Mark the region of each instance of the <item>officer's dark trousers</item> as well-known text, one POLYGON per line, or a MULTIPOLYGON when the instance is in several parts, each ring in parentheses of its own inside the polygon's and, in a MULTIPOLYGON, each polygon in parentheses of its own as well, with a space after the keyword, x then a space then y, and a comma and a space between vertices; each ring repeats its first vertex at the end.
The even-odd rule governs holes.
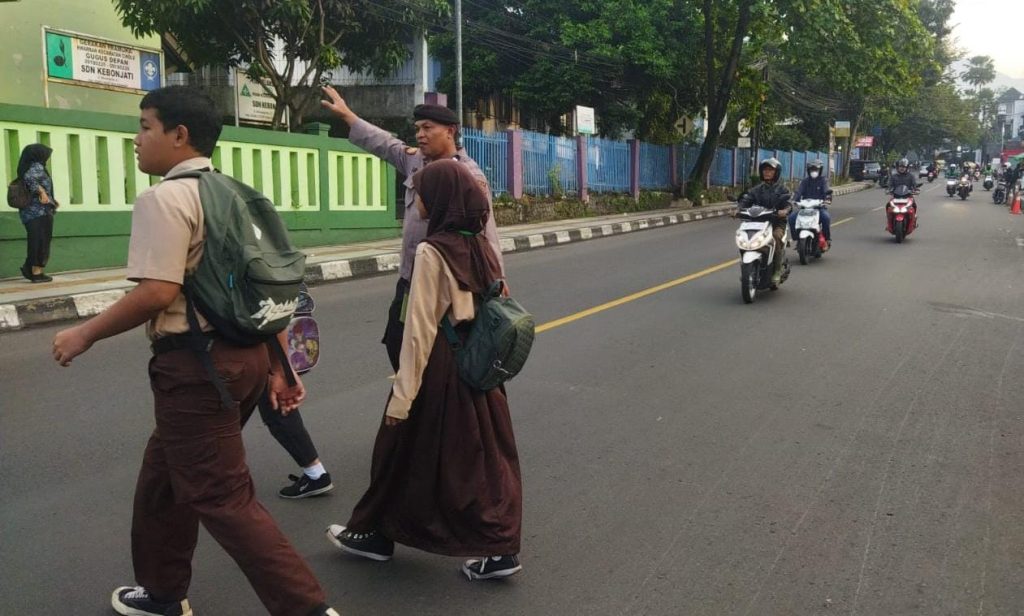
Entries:
POLYGON ((266 387, 269 362, 266 347, 232 347, 217 340, 210 354, 232 397, 240 404, 227 410, 195 353, 187 349, 170 351, 153 356, 148 369, 154 395, 156 427, 146 449, 136 488, 132 529, 132 552, 137 584, 145 587, 158 600, 179 600, 186 597, 192 572, 191 564, 200 522, 240 567, 270 614, 305 616, 324 602, 324 593, 307 564, 301 558, 254 495, 253 483, 246 462, 241 430, 266 387))
POLYGON ((404 322, 402 318, 402 308, 408 294, 411 282, 403 278, 399 278, 396 287, 396 293, 389 309, 388 320, 382 342, 385 346, 394 371, 398 371, 400 354, 404 329, 404 322))

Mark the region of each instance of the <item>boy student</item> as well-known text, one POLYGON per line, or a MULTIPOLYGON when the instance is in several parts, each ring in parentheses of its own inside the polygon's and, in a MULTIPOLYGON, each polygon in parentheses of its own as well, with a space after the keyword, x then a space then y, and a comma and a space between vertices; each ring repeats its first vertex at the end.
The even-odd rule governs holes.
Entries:
POLYGON ((182 285, 185 273, 198 266, 204 247, 204 218, 196 178, 170 179, 183 172, 212 168, 211 156, 221 131, 222 119, 210 97, 188 87, 168 87, 149 92, 141 101, 140 127, 134 141, 140 171, 166 178, 139 195, 134 203, 127 275, 139 285, 99 316, 55 335, 53 358, 65 367, 95 342, 144 324, 155 353, 148 367, 155 404, 155 428, 146 448, 136 487, 132 531, 132 554, 137 586, 120 587, 113 591, 112 604, 118 614, 188 616, 193 613, 186 598, 200 522, 242 568, 267 610, 277 616, 337 615, 324 602, 326 596, 311 571, 255 497, 240 432, 262 393, 268 389, 272 404, 284 412, 296 409, 306 395, 300 380, 289 387, 279 361, 270 361, 266 345, 239 347, 225 343, 199 314, 200 326, 212 340, 211 359, 236 404, 229 407, 223 403, 198 354, 187 345, 188 328, 182 285))

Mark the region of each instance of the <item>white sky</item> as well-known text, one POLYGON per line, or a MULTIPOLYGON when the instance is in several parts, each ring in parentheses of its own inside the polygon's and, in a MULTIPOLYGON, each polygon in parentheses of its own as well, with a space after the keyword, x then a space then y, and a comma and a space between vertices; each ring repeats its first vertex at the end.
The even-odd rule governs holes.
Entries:
POLYGON ((959 46, 967 52, 966 57, 977 55, 987 55, 993 58, 996 70, 1014 78, 1024 78, 1024 0, 957 0, 956 9, 950 21, 954 25, 953 34, 959 41, 959 46))

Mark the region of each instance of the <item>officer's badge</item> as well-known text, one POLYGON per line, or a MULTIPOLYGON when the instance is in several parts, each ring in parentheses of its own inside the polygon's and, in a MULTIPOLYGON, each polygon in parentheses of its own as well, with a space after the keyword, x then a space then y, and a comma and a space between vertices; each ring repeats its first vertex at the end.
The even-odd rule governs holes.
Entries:
POLYGON ((418 153, 418 148, 414 147, 407 147, 405 151, 406 155, 414 155, 418 153))

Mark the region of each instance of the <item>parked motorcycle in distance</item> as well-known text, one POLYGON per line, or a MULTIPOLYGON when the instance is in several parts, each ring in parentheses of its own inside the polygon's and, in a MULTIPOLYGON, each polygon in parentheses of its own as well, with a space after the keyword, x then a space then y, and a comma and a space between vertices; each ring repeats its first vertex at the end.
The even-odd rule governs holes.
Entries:
POLYGON ((894 238, 896 242, 900 243, 916 229, 916 202, 914 198, 915 191, 906 186, 899 186, 892 194, 885 208, 887 222, 886 229, 894 238))
POLYGON ((827 250, 827 242, 822 231, 820 211, 827 205, 825 200, 805 199, 794 203, 798 210, 795 225, 795 239, 800 263, 805 266, 811 258, 821 258, 823 253, 827 250))
POLYGON ((966 175, 960 178, 956 191, 961 200, 965 200, 969 196, 973 189, 973 185, 968 176, 966 175))
MULTIPOLYGON (((775 211, 755 204, 749 208, 738 210, 736 216, 742 221, 736 233, 736 242, 741 258, 741 292, 744 303, 753 303, 759 290, 771 289, 772 266, 775 248, 775 242, 773 236, 773 222, 778 215, 775 211)), ((788 260, 784 258, 782 275, 780 284, 786 281, 790 272, 788 260)), ((788 225, 786 225, 786 236, 783 241, 783 246, 788 242, 788 225)))

